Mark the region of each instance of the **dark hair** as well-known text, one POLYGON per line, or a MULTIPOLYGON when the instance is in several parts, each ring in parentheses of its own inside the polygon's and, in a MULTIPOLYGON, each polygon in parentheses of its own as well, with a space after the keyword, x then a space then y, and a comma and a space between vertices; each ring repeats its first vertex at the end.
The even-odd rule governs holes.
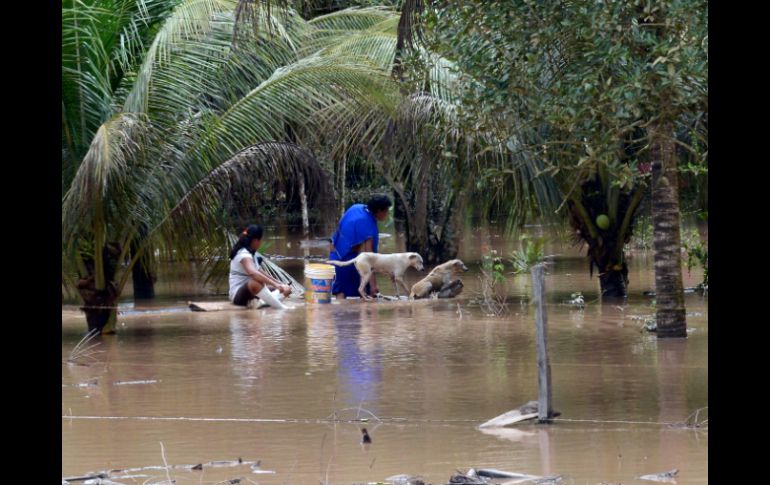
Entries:
POLYGON ((379 211, 389 209, 392 205, 392 203, 388 196, 384 195, 375 195, 368 201, 367 205, 368 211, 374 214, 379 211))
POLYGON ((253 239, 261 240, 263 235, 263 228, 259 225, 249 225, 240 235, 238 240, 231 251, 230 258, 232 260, 241 248, 245 248, 253 254, 253 251, 249 247, 253 239))

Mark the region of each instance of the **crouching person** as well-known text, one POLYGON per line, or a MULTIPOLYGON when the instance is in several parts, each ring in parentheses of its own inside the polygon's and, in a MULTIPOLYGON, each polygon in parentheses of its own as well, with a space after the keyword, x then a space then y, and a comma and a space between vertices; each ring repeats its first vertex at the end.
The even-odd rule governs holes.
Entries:
POLYGON ((287 309, 280 301, 291 294, 291 287, 274 279, 260 270, 261 258, 254 255, 260 247, 263 234, 262 226, 256 225, 249 225, 241 234, 230 254, 229 291, 229 298, 233 304, 241 306, 248 306, 251 300, 258 298, 274 308, 287 309))

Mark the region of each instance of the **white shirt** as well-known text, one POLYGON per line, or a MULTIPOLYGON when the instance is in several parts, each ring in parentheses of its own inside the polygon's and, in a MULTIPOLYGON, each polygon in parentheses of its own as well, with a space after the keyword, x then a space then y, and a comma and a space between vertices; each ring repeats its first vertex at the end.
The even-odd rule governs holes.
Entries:
POLYGON ((229 298, 231 302, 239 289, 251 279, 251 276, 246 273, 246 270, 241 261, 246 258, 252 258, 254 265, 258 270, 260 267, 259 263, 256 257, 256 252, 253 256, 246 248, 241 248, 236 254, 234 258, 231 260, 229 278, 229 298))

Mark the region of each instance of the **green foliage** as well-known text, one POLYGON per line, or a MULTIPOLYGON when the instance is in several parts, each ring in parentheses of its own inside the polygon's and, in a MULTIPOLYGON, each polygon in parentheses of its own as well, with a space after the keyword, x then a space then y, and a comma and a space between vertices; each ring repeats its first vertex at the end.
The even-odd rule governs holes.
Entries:
POLYGON ((505 287, 506 279, 504 274, 505 268, 502 258, 498 254, 496 250, 490 250, 482 254, 482 258, 480 263, 481 269, 481 295, 476 301, 486 315, 495 316, 501 316, 508 312, 507 297, 505 293, 505 287))
POLYGON ((700 236, 698 229, 692 229, 683 233, 683 248, 687 256, 686 265, 689 273, 694 266, 700 267, 703 271, 703 280, 698 286, 702 289, 707 290, 708 286, 708 249, 706 244, 700 236))
POLYGON ((502 258, 498 254, 496 250, 490 250, 489 252, 482 255, 481 264, 482 271, 486 274, 490 276, 494 283, 503 283, 505 280, 504 271, 505 269, 502 258))
POLYGON ((531 272, 532 267, 540 262, 544 261, 544 246, 546 241, 545 237, 541 237, 533 238, 527 235, 522 235, 520 238, 520 248, 511 254, 511 262, 513 266, 513 274, 527 273, 531 272))
POLYGON ((640 216, 635 223, 635 228, 630 245, 636 249, 648 250, 653 248, 654 234, 652 220, 650 216, 640 216))
MULTIPOLYGON (((428 7, 424 15, 427 44, 432 50, 448 59, 458 78, 461 95, 458 117, 460 125, 489 133, 518 160, 517 169, 527 157, 541 159, 543 164, 530 178, 555 177, 566 197, 603 169, 614 175, 617 187, 630 191, 646 173, 636 168, 639 157, 648 156, 645 147, 650 139, 649 124, 670 120, 677 128, 676 138, 691 158, 690 170, 703 170, 707 149, 707 38, 708 9, 705 0, 681 0, 621 2, 576 1, 565 4, 559 2, 451 0, 428 7)), ((502 165, 498 171, 512 170, 502 165)))

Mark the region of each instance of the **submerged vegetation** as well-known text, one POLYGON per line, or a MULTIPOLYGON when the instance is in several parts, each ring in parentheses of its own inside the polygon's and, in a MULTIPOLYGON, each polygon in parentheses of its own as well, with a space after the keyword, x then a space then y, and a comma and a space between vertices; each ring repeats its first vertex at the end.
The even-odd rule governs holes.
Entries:
POLYGON ((521 246, 519 250, 514 251, 511 255, 511 261, 513 268, 515 274, 522 273, 526 273, 530 272, 532 267, 545 259, 544 247, 546 242, 544 237, 531 238, 528 234, 520 236, 521 246))

